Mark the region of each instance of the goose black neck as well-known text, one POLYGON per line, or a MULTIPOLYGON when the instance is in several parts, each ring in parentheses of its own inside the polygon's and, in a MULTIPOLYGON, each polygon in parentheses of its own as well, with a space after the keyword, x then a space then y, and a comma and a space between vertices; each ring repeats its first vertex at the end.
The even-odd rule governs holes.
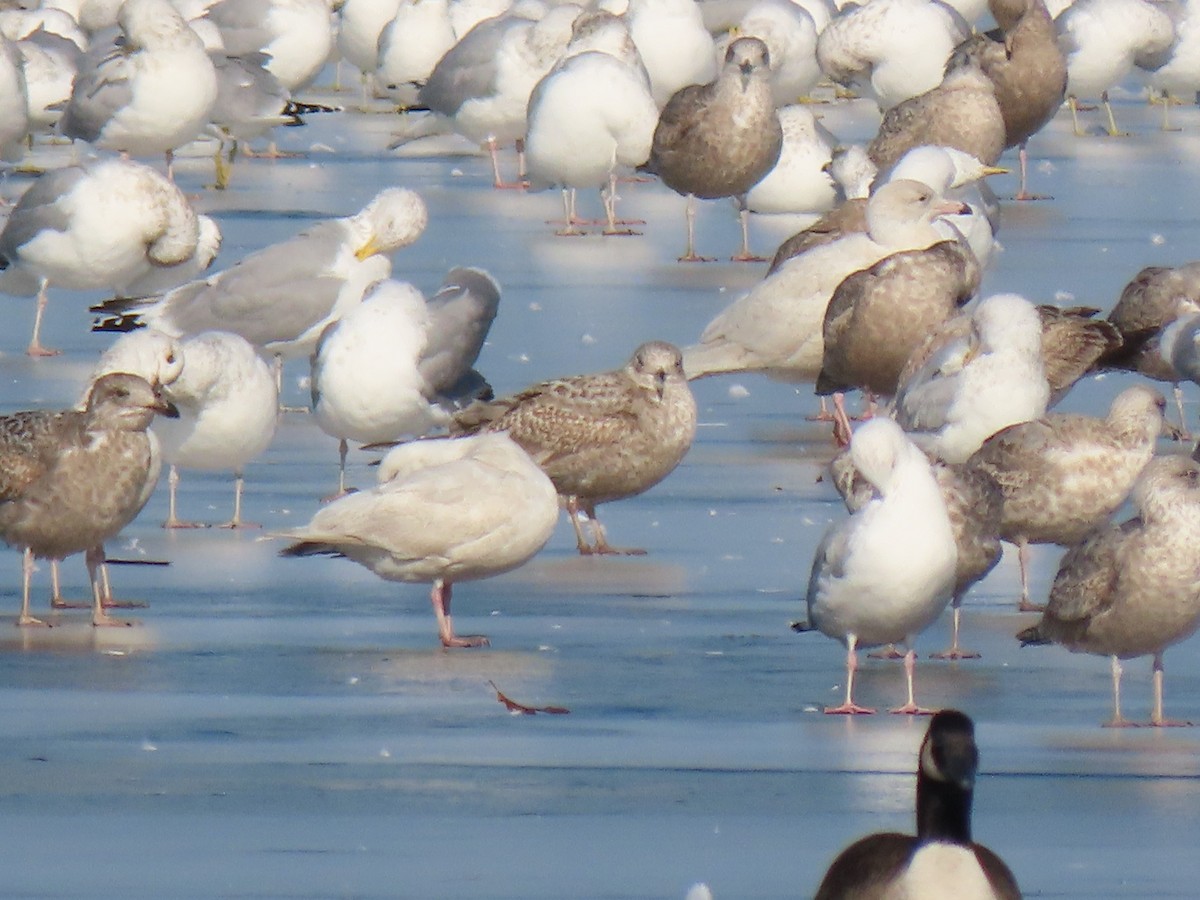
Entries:
POLYGON ((939 780, 919 770, 916 795, 917 835, 920 842, 949 842, 965 845, 971 844, 971 821, 972 790, 951 781, 939 780))

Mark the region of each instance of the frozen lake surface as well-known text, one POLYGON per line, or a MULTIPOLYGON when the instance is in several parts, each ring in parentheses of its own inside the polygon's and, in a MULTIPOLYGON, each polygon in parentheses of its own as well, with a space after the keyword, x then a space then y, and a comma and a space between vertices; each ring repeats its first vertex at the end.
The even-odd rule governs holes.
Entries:
MULTIPOLYGON (((835 853, 865 831, 911 828, 914 757, 927 719, 824 717, 818 710, 840 696, 845 650, 823 636, 792 634, 816 543, 843 507, 820 473, 832 450, 827 428, 804 420, 817 406, 810 392, 748 376, 696 383, 702 422, 696 445, 677 472, 646 495, 602 510, 614 543, 647 547, 647 558, 579 559, 565 521, 545 550, 522 570, 455 590, 459 630, 490 635, 489 650, 441 651, 425 587, 388 584, 345 560, 281 559, 256 530, 164 532, 165 486, 108 553, 171 563, 113 568, 118 596, 147 600, 137 628, 92 630, 84 612, 63 613, 52 630, 0 630, 0 895, 8 897, 330 897, 677 898, 703 880, 719 899, 809 896, 835 853), (522 704, 569 707, 570 715, 510 715, 489 683, 522 704)), ((616 367, 645 339, 691 343, 716 311, 763 276, 764 265, 682 266, 683 201, 657 183, 625 185, 624 214, 648 220, 642 238, 555 238, 545 220, 560 214, 559 195, 493 191, 487 161, 471 154, 408 158, 386 151, 396 118, 344 112, 277 135, 285 148, 311 151, 304 159, 238 161, 229 192, 206 191, 208 163, 184 160, 178 179, 225 231, 219 268, 324 216, 352 214, 386 184, 416 188, 431 208, 427 234, 394 257, 395 275, 431 291, 452 265, 484 266, 503 286, 501 310, 478 366, 502 393, 547 377, 616 367)), ((919 700, 963 709, 977 720, 982 774, 975 797, 975 836, 1006 858, 1029 897, 1195 897, 1200 879, 1200 731, 1098 728, 1110 713, 1108 661, 1050 647, 1021 649, 1012 635, 1032 619, 1016 612, 1016 556, 1011 552, 966 601, 964 639, 983 659, 918 665, 919 700)), ((1036 301, 1109 307, 1141 266, 1190 262, 1200 244, 1200 109, 1178 110, 1179 134, 1158 131, 1158 112, 1127 94, 1117 111, 1131 138, 1073 137, 1065 110, 1032 144, 1033 187, 1053 200, 1003 207, 1002 252, 986 278, 984 292, 1017 291, 1036 301)), ((43 361, 24 357, 33 302, 11 298, 0 364, 2 411, 71 403, 107 337, 88 333, 87 294, 53 293, 44 338, 66 354, 43 361)), ((247 470, 246 517, 273 530, 303 524, 336 483, 337 445, 303 415, 288 414, 271 449, 247 470)), ((1168 713, 1200 722, 1200 653, 1194 640, 1166 654, 1168 713)), ((233 500, 231 477, 184 472, 180 514, 223 521, 233 500)), ((900 664, 869 660, 860 671, 860 700, 884 708, 903 699, 900 664)), ((731 206, 709 202, 700 208, 700 251, 727 255, 738 239, 731 206)), ((1099 413, 1130 379, 1115 375, 1078 385, 1061 408, 1099 413)), ((874 120, 860 103, 824 109, 825 123, 844 140, 870 136, 874 120)), ((1127 665, 1124 703, 1134 719, 1149 714, 1150 660, 1127 665)), ((20 555, 5 552, 0 593, 6 611, 19 606, 20 555)), ((1034 597, 1044 598, 1061 551, 1035 547, 1034 597)), ((768 253, 793 229, 755 220, 755 247, 768 253)), ((948 644, 949 614, 917 642, 923 656, 948 644)), ((304 403, 306 366, 288 367, 287 401, 304 403)), ((77 557, 63 567, 69 592, 84 595, 83 565, 77 557)), ((370 482, 369 453, 352 453, 351 483, 370 482)), ((994 185, 1003 199, 1016 189, 1015 175, 994 185)), ((1189 386, 1189 423, 1196 425, 1196 389, 1189 386)), ((43 570, 36 591, 44 611, 48 579, 43 570)))

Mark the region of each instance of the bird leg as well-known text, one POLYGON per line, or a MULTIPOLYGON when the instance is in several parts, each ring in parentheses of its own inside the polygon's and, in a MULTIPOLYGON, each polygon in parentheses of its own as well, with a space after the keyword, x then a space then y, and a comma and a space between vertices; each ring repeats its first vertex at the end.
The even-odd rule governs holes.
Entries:
POLYGON ((1111 669, 1113 696, 1113 718, 1108 722, 1103 727, 1132 727, 1133 723, 1129 722, 1122 717, 1120 706, 1120 683, 1123 672, 1119 659, 1115 655, 1111 657, 1111 669))
POLYGON ((93 594, 93 606, 92 623, 93 627, 108 626, 130 626, 134 622, 112 618, 105 610, 104 597, 105 592, 100 570, 105 561, 105 553, 102 545, 98 545, 87 550, 85 554, 85 559, 93 594))
POLYGON ((904 668, 907 691, 907 701, 903 706, 891 709, 890 712, 894 714, 919 715, 932 715, 932 710, 920 707, 915 702, 914 690, 915 674, 915 652, 910 646, 904 657, 904 668))
POLYGON ((576 226, 589 224, 577 216, 576 203, 576 189, 563 187, 562 193, 564 212, 564 227, 554 232, 558 236, 581 236, 585 233, 576 226))
POLYGON ((1119 130, 1116 124, 1112 108, 1109 99, 1107 90, 1101 93, 1101 99, 1106 113, 1108 125, 1107 130, 1110 137, 1128 136, 1128 133, 1119 130))
POLYGON ((610 173, 607 189, 601 189, 601 197, 605 212, 606 220, 606 225, 602 233, 607 236, 631 236, 642 233, 627 226, 645 224, 644 220, 617 219, 616 214, 616 202, 619 198, 617 194, 617 177, 615 173, 610 173))
POLYGON ((749 210, 743 206, 739 211, 739 215, 742 237, 742 242, 740 250, 731 257, 731 261, 740 262, 767 262, 766 258, 752 253, 749 248, 749 234, 748 230, 749 214, 749 210))
POLYGON ((1014 198, 1017 201, 1031 201, 1053 199, 1047 195, 1033 194, 1028 192, 1027 187, 1028 154, 1026 142, 1022 142, 1019 146, 1018 153, 1020 172, 1020 186, 1018 191, 1014 198))
POLYGON ((867 654, 869 658, 873 659, 894 660, 903 659, 905 654, 900 652, 896 647, 894 643, 890 643, 881 649, 876 651, 872 651, 867 654))
POLYGON ((973 651, 961 649, 959 643, 962 597, 956 594, 952 601, 952 646, 947 650, 931 654, 929 658, 938 659, 947 659, 952 660, 980 658, 980 653, 973 651))
POLYGON ((685 210, 685 215, 687 230, 687 248, 684 254, 677 259, 681 262, 703 262, 714 261, 713 257, 701 257, 696 254, 694 248, 695 197, 688 194, 685 210))
POLYGON ((173 463, 169 468, 168 481, 169 490, 168 495, 168 516, 162 527, 169 529, 191 529, 209 527, 203 523, 180 520, 177 516, 176 511, 177 488, 180 478, 176 467, 173 463))
POLYGON ((348 443, 346 439, 339 440, 339 485, 338 490, 334 493, 321 498, 321 503, 326 503, 340 498, 351 492, 354 489, 347 489, 345 482, 345 467, 348 450, 348 443))
POLYGON ((1194 724, 1188 721, 1168 720, 1163 716, 1163 655, 1161 651, 1153 655, 1153 706, 1150 725, 1157 727, 1185 727, 1194 724))
POLYGON ((854 674, 858 667, 856 654, 857 640, 856 636, 852 634, 847 636, 846 685, 845 701, 842 705, 835 707, 826 707, 823 713, 831 715, 845 715, 874 714, 876 710, 872 708, 860 707, 852 701, 854 674))
POLYGON ((593 537, 593 542, 589 549, 583 552, 587 555, 646 555, 647 550, 640 548, 619 548, 609 545, 606 538, 605 530, 598 520, 594 505, 589 503, 585 504, 578 504, 588 518, 593 537))
POLYGON ((30 613, 30 581, 35 567, 32 549, 26 547, 23 552, 22 563, 22 570, 23 582, 21 611, 15 623, 19 626, 28 626, 35 625, 48 627, 48 623, 33 617, 30 613))
POLYGON ((26 350, 26 354, 32 357, 46 357, 60 355, 61 351, 56 349, 46 348, 40 343, 40 332, 45 310, 48 303, 48 280, 42 277, 36 300, 34 324, 30 342, 26 350))
POLYGON ((852 439, 852 429, 848 415, 845 410, 844 393, 836 391, 833 395, 834 412, 833 417, 833 436, 836 446, 840 448, 848 447, 852 439))
MULTIPOLYGON (((496 141, 493 137, 489 137, 486 143, 490 156, 493 174, 493 188, 498 189, 504 189, 525 190, 529 185, 520 177, 517 182, 505 182, 500 174, 499 159, 498 155, 499 149, 496 141)), ((519 158, 523 158, 523 150, 519 154, 519 158)))
POLYGON ((261 524, 243 521, 241 516, 242 510, 242 499, 244 488, 244 479, 243 472, 235 472, 235 485, 234 508, 232 519, 216 527, 233 529, 242 528, 261 528, 261 524))
POLYGON ((1044 606, 1033 604, 1029 599, 1028 576, 1029 559, 1028 542, 1022 538, 1017 541, 1021 586, 1021 595, 1018 610, 1022 612, 1039 612, 1044 611, 1044 606))
POLYGON ((452 584, 437 578, 433 583, 431 595, 432 604, 437 618, 440 641, 445 648, 489 646, 488 637, 481 635, 469 635, 459 636, 455 634, 450 612, 452 584))

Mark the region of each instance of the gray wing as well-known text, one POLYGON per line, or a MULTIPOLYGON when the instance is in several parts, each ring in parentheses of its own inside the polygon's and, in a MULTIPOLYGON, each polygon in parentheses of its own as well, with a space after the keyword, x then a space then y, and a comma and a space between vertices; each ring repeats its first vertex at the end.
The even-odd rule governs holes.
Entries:
POLYGON ((417 368, 435 394, 448 394, 471 372, 497 312, 500 299, 499 287, 487 273, 479 269, 459 267, 449 271, 439 291, 426 303, 430 313, 427 344, 417 368))
POLYGON ((41 231, 48 230, 65 231, 69 221, 68 217, 57 205, 57 201, 76 186, 84 177, 85 171, 77 166, 48 171, 38 178, 17 203, 0 236, 0 253, 6 261, 11 262, 16 258, 19 248, 41 231))
POLYGON ((93 142, 115 113, 129 104, 132 99, 132 87, 130 81, 130 62, 125 48, 116 42, 105 47, 102 42, 99 50, 89 49, 82 62, 74 83, 72 94, 60 121, 60 131, 66 136, 93 142))
POLYGON ((454 116, 465 101, 476 97, 487 96, 495 92, 496 78, 496 53, 508 29, 520 21, 488 19, 477 24, 445 54, 434 67, 425 85, 420 88, 418 95, 419 102, 435 112, 448 116, 454 116))

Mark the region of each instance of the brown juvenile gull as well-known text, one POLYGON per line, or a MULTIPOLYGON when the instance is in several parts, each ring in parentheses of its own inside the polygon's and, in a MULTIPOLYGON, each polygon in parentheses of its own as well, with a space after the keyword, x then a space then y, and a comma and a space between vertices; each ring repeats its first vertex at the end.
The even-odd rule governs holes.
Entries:
POLYGON ((869 898, 976 898, 980 900, 1020 900, 1021 892, 1011 869, 990 849, 971 840, 971 808, 978 763, 973 721, 962 712, 947 709, 934 714, 918 754, 916 786, 916 836, 884 831, 863 837, 842 851, 830 866, 816 892, 815 900, 865 900, 869 898))
POLYGON ((483 635, 456 635, 450 613, 452 583, 491 577, 519 567, 539 551, 551 536, 558 516, 557 494, 551 481, 520 447, 503 434, 484 434, 464 438, 417 441, 395 447, 382 461, 376 487, 348 494, 319 510, 308 525, 280 535, 297 541, 280 551, 281 556, 333 555, 349 558, 388 581, 432 582, 432 602, 443 647, 475 647, 489 643, 483 635))
POLYGON ((1028 570, 1028 543, 1074 544, 1106 520, 1122 504, 1140 473, 1153 455, 1156 440, 1163 427, 1161 395, 1150 387, 1136 384, 1115 397, 1106 418, 1057 413, 1007 428, 990 437, 968 461, 970 467, 981 469, 993 477, 1004 495, 1001 536, 1018 547, 1022 587, 1020 607, 1029 611, 1028 570))
POLYGON ((740 38, 729 45, 722 70, 714 81, 704 85, 690 85, 677 91, 662 109, 653 139, 650 157, 642 170, 657 174, 669 188, 687 197, 686 213, 688 244, 681 261, 699 261, 694 248, 695 198, 710 199, 735 196, 741 211, 743 244, 734 260, 754 260, 748 249, 747 218, 744 195, 774 167, 782 151, 782 130, 771 95, 769 56, 766 44, 757 38, 740 38))
POLYGON ((911 353, 924 341, 928 334, 978 291, 981 273, 974 255, 962 240, 946 240, 925 249, 892 254, 869 268, 852 274, 837 287, 825 312, 823 327, 824 348, 821 371, 815 383, 818 395, 832 394, 845 426, 842 392, 856 387, 875 395, 895 395, 900 373, 911 353))
POLYGON ((691 446, 696 430, 696 406, 683 372, 680 351, 668 343, 656 341, 641 345, 624 367, 612 371, 564 378, 537 384, 508 398, 473 404, 455 416, 452 430, 506 432, 545 470, 565 502, 581 554, 645 553, 638 549, 619 550, 609 545, 594 513, 597 504, 639 495, 671 474, 691 446), (595 543, 587 542, 577 517, 581 510, 589 518, 595 543))
POLYGON ((1023 644, 1059 643, 1071 650, 1111 657, 1114 712, 1109 726, 1128 726, 1120 710, 1121 660, 1147 655, 1153 655, 1153 707, 1149 724, 1155 726, 1190 724, 1167 720, 1163 714, 1163 655, 1166 648, 1192 635, 1200 624, 1200 583, 1195 575, 1200 568, 1200 465, 1184 456, 1172 455, 1150 461, 1132 493, 1138 515, 1119 525, 1108 525, 1091 533, 1063 557, 1050 592, 1049 600, 1040 622, 1016 635, 1023 644))
POLYGON ((1067 80, 1067 62, 1058 44, 1054 22, 1043 0, 990 0, 988 6, 1000 27, 999 33, 977 34, 960 45, 947 63, 947 71, 964 66, 976 65, 992 80, 1005 128, 1005 148, 1019 146, 1020 186, 1015 200, 1038 199, 1027 192, 1027 140, 1050 121, 1061 106, 1065 96, 1067 80))
MULTIPOLYGON (((969 468, 964 464, 950 465, 935 461, 933 472, 947 510, 957 550, 955 580, 951 604, 953 616, 952 644, 949 649, 931 654, 931 658, 950 659, 978 658, 978 653, 960 647, 961 605, 968 590, 987 575, 1000 561, 1002 554, 1000 533, 1003 496, 993 477, 980 469, 969 468)), ((875 495, 874 489, 855 467, 848 450, 842 450, 830 463, 833 483, 852 513, 866 505, 875 495)))
POLYGON ((936 216, 964 210, 964 204, 939 200, 934 190, 919 182, 902 180, 885 184, 870 199, 867 212, 870 229, 865 233, 853 233, 794 258, 711 320, 696 344, 684 350, 685 368, 690 379, 726 372, 756 371, 787 381, 815 381, 821 367, 823 348, 821 324, 832 293, 846 277, 896 252, 926 248, 945 239, 933 222, 936 216))
POLYGON ((988 165, 994 165, 1005 147, 1005 126, 992 81, 976 66, 966 66, 949 73, 938 87, 888 110, 867 150, 868 156, 881 170, 890 167, 912 148, 925 144, 951 146, 968 153, 988 165))
POLYGON ((1160 353, 1159 338, 1164 327, 1182 315, 1200 310, 1200 262, 1193 262, 1177 267, 1150 266, 1142 269, 1125 287, 1107 318, 1121 333, 1123 345, 1103 360, 1106 367, 1137 372, 1155 380, 1172 383, 1181 426, 1186 433, 1179 375, 1160 353))
POLYGON ((152 464, 152 446, 146 431, 155 414, 178 415, 146 380, 129 373, 111 373, 96 380, 84 410, 17 412, 0 419, 0 539, 23 550, 23 593, 18 625, 44 625, 29 614, 29 584, 36 558, 59 560, 84 550, 93 592, 93 626, 127 624, 111 618, 104 610, 99 568, 104 560, 103 542, 113 537, 138 514, 150 492, 144 490, 152 464))

